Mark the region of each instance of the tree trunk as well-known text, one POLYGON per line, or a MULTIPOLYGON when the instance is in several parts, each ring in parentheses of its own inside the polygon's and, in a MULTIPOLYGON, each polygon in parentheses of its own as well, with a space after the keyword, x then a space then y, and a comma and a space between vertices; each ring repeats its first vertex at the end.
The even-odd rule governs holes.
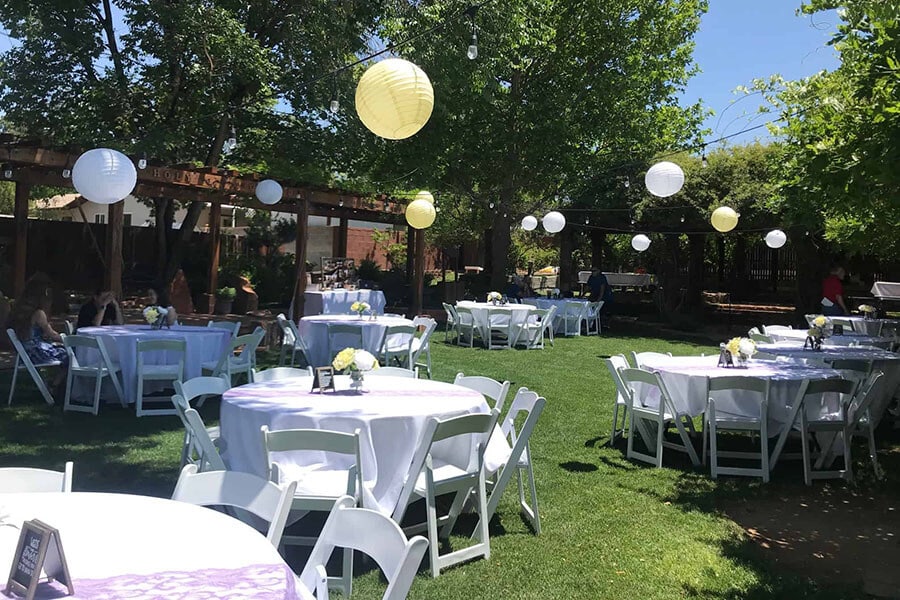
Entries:
POLYGON ((575 249, 575 229, 570 226, 566 226, 559 234, 559 246, 560 250, 559 269, 557 285, 561 292, 571 292, 577 278, 575 272, 575 267, 573 258, 573 254, 575 249))
POLYGON ((805 323, 804 314, 821 312, 822 282, 827 270, 827 256, 824 256, 816 244, 817 240, 810 236, 805 235, 805 229, 795 229, 791 230, 788 234, 795 252, 796 260, 796 289, 795 306, 797 323, 805 323))
POLYGON ((730 275, 730 288, 736 300, 745 300, 748 296, 749 286, 749 275, 747 271, 747 247, 745 235, 737 234, 734 239, 735 243, 734 250, 734 267, 733 271, 730 275))
POLYGON ((688 275, 687 289, 685 299, 685 307, 691 310, 699 308, 702 304, 702 295, 705 266, 705 262, 706 234, 692 234, 688 236, 689 250, 688 275))
MULTIPOLYGON (((506 282, 508 263, 508 254, 511 241, 510 228, 510 219, 503 213, 498 211, 494 217, 492 229, 493 233, 490 239, 491 245, 489 254, 491 261, 491 286, 493 290, 502 291, 506 286, 506 282)), ((501 205, 506 204, 501 201, 501 205)))
POLYGON ((591 265, 592 269, 603 269, 603 248, 606 242, 606 232, 599 230, 592 230, 590 234, 591 248, 591 265))
POLYGON ((483 254, 484 258, 483 263, 483 267, 486 273, 493 273, 493 259, 492 255, 493 239, 492 241, 493 233, 493 229, 488 229, 483 232, 482 238, 483 254))
POLYGON ((681 309, 681 287, 679 279, 680 253, 679 237, 675 235, 664 235, 664 241, 666 256, 660 265, 660 270, 663 298, 663 310, 666 315, 681 309))
POLYGON ((726 281, 726 255, 725 240, 724 235, 720 234, 716 236, 717 266, 718 291, 721 292, 725 290, 727 282, 726 281))

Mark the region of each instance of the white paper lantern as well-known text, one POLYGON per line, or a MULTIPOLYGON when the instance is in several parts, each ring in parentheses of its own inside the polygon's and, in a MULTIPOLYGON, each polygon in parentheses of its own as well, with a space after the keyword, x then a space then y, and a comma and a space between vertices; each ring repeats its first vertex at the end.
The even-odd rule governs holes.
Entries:
POLYGON ((258 182, 255 192, 258 199, 264 204, 269 205, 273 205, 279 202, 283 196, 283 189, 279 182, 269 179, 258 182))
POLYGON ((633 237, 631 243, 633 249, 639 252, 644 252, 650 247, 651 241, 648 236, 642 234, 638 234, 633 237))
POLYGON ((434 205, 420 199, 412 201, 407 207, 405 213, 406 219, 409 225, 416 229, 424 229, 429 227, 434 223, 436 216, 436 211, 434 205))
POLYGON ((521 226, 523 230, 527 231, 531 231, 535 230, 538 224, 537 220, 534 216, 528 215, 522 219, 521 226))
POLYGON ((562 231, 566 224, 566 220, 563 214, 557 211, 551 211, 544 216, 542 222, 544 229, 549 233, 554 234, 562 231))
POLYGON ((765 241, 768 247, 775 249, 783 247, 788 239, 786 235, 781 229, 776 229, 767 233, 765 237, 765 241))
POLYGON ((72 169, 72 178, 73 184, 78 193, 88 200, 100 204, 112 204, 124 199, 134 190, 137 182, 137 174, 135 166, 129 158, 121 152, 106 148, 96 148, 88 151, 79 156, 72 169))
POLYGON ((433 205, 435 201, 433 196, 430 192, 425 190, 420 190, 416 195, 413 200, 423 200, 433 205))
POLYGON ((667 161, 663 161, 652 166, 647 172, 645 176, 645 184, 649 192, 654 195, 660 197, 666 197, 671 196, 680 191, 683 186, 685 179, 684 171, 677 164, 667 161))
POLYGON ((367 69, 358 83, 355 99, 357 113, 364 125, 375 134, 383 138, 396 140, 405 139, 417 133, 428 121, 432 113, 434 101, 433 89, 428 77, 417 65, 402 59, 394 58, 377 62, 367 69))
POLYGON ((738 213, 731 208, 726 206, 722 206, 713 211, 711 218, 711 223, 714 229, 723 233, 733 230, 738 224, 739 217, 738 213))

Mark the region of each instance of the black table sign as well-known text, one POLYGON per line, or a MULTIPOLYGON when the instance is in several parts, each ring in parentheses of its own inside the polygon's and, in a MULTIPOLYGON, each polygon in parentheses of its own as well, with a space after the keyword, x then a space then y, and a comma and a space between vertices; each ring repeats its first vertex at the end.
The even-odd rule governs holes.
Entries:
POLYGON ((51 581, 55 580, 66 586, 69 595, 74 595, 74 589, 63 551, 58 530, 36 519, 24 522, 23 524, 6 588, 4 593, 22 596, 27 600, 33 600, 43 570, 51 581))
POLYGON ((331 367, 320 367, 315 369, 313 382, 311 391, 319 390, 320 393, 330 390, 335 392, 334 373, 334 369, 331 367))

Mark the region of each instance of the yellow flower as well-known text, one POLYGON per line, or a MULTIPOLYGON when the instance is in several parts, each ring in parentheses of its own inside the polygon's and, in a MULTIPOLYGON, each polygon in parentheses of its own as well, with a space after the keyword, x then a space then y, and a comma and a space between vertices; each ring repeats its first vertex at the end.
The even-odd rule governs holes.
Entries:
POLYGON ((359 310, 359 302, 353 302, 351 306, 351 311, 356 312, 360 311, 359 310))
POLYGON ((736 337, 729 340, 726 344, 726 349, 732 356, 736 356, 738 354, 740 343, 740 338, 736 337))
POLYGON ((813 324, 817 327, 821 328, 825 326, 827 322, 826 316, 820 315, 813 320, 813 324))
POLYGON ((343 371, 352 365, 355 357, 356 349, 352 348, 346 348, 338 353, 333 360, 332 365, 337 371, 343 371))
POLYGON ((159 316, 159 312, 154 308, 148 308, 144 313, 145 320, 150 324, 154 324, 158 320, 159 316))

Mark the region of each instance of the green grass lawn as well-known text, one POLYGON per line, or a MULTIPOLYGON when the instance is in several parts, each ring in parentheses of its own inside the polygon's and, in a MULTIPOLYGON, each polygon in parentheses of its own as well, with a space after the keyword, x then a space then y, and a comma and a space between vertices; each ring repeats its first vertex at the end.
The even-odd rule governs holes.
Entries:
MULTIPOLYGON (((799 470, 789 465, 767 486, 749 478, 712 481, 673 451, 662 470, 632 463, 624 459, 624 444, 607 447, 614 388, 601 358, 618 352, 652 350, 684 355, 718 351, 713 347, 644 337, 606 336, 556 340, 556 346, 543 351, 489 351, 434 344, 435 378, 450 382, 458 371, 512 381, 512 391, 524 385, 547 397, 547 405, 531 442, 544 532, 535 537, 518 515, 511 487, 492 522, 491 558, 451 568, 434 581, 423 571, 412 587, 410 598, 436 600, 487 598, 507 599, 742 598, 865 598, 860 589, 825 588, 768 562, 738 526, 716 511, 720 499, 805 491, 799 470)), ((0 407, 0 466, 24 465, 60 468, 65 460, 75 460, 75 490, 114 491, 169 496, 177 478, 182 427, 176 416, 138 418, 121 408, 104 406, 99 417, 67 412, 40 402, 30 383, 23 383, 13 408, 0 407)), ((376 572, 370 570, 355 580, 355 598, 380 598, 384 588, 376 572)), ((209 425, 217 420, 218 402, 207 402, 201 412, 209 425)), ((896 481, 874 483, 864 480, 862 486, 896 485, 896 481)), ((7 390, 9 379, 7 373, 0 381, 0 389, 7 390)), ((816 482, 822 488, 843 483, 816 482)), ((464 538, 453 538, 456 548, 464 538)))

